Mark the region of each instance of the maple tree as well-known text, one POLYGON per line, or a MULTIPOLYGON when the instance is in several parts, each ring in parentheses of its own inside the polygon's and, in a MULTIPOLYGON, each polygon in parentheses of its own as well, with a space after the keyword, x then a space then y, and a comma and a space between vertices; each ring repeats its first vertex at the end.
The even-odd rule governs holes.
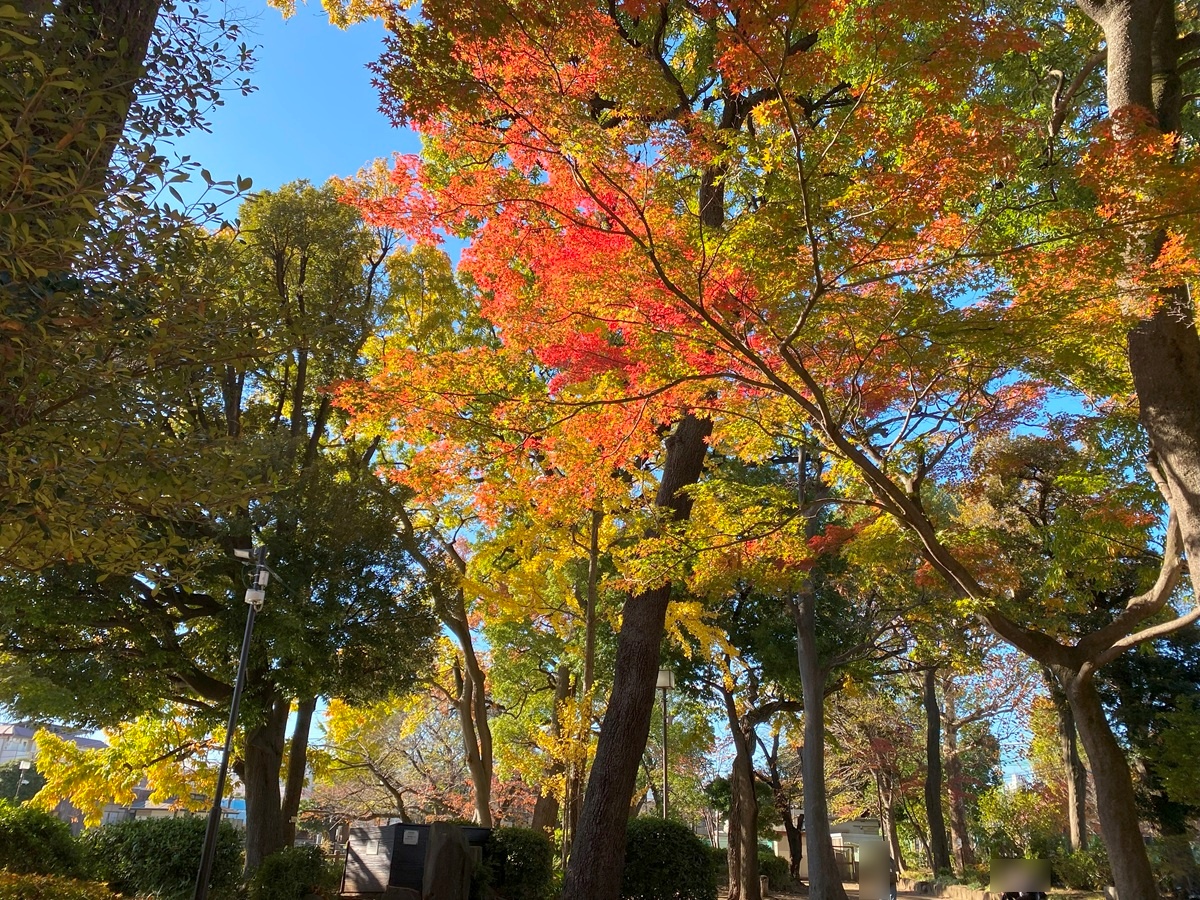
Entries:
MULTIPOLYGON (((959 301, 959 295, 989 286, 988 268, 971 255, 995 252, 996 229, 1030 204, 1019 176, 1035 167, 1035 130, 1007 107, 970 110, 956 104, 985 76, 956 60, 994 59, 1029 40, 1021 29, 953 4, 912 10, 704 5, 506 7, 469 11, 423 3, 419 16, 392 18, 394 37, 379 72, 395 118, 425 129, 430 146, 423 161, 403 161, 394 175, 402 197, 372 211, 419 240, 432 240, 436 226, 474 236, 462 264, 485 293, 484 313, 495 325, 502 345, 484 367, 526 371, 532 358, 549 372, 549 400, 570 411, 554 428, 524 434, 514 447, 548 454, 561 472, 636 467, 639 457, 653 456, 655 429, 676 424, 662 468, 661 500, 679 520, 692 510, 674 491, 698 478, 706 440, 750 461, 762 453, 761 435, 803 418, 838 465, 846 499, 875 504, 910 528, 934 567, 981 604, 992 597, 941 539, 920 494, 976 431, 1002 427, 1024 415, 1039 389, 1020 374, 1021 357, 1000 303, 959 301)), ((569 890, 602 897, 614 892, 624 805, 649 716, 653 668, 670 590, 666 585, 632 596, 625 609, 614 684, 567 881, 569 890)))

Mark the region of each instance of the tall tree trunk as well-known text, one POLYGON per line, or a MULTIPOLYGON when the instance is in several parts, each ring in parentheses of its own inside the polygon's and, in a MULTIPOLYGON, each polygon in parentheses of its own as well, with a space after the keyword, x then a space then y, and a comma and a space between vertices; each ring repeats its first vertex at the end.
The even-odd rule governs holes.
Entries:
POLYGON ((950 825, 957 864, 960 872, 975 862, 967 818, 966 805, 966 788, 958 743, 958 730, 960 726, 957 714, 957 698, 954 680, 951 676, 943 678, 943 725, 946 776, 950 805, 951 818, 950 825))
POLYGON ((244 785, 246 804, 246 849, 245 870, 248 875, 258 868, 266 857, 284 847, 285 837, 280 788, 280 779, 285 741, 286 725, 290 703, 277 697, 267 708, 265 720, 246 734, 243 759, 237 771, 244 785))
POLYGON ((1118 895, 1123 898, 1157 898, 1158 892, 1140 827, 1132 778, 1125 753, 1117 742, 1105 715, 1090 669, 1082 674, 1056 667, 1055 672, 1066 691, 1075 719, 1077 729, 1093 769, 1101 832, 1107 851, 1118 895))
POLYGON ((727 720, 734 743, 735 753, 730 776, 731 805, 728 832, 729 891, 727 900, 761 900, 759 877, 757 831, 758 809, 753 766, 753 742, 743 728, 732 693, 722 690, 727 720))
MULTIPOLYGON (((1140 420, 1149 437, 1152 454, 1170 504, 1178 519, 1190 569, 1200 562, 1200 424, 1200 341, 1187 285, 1181 284, 1160 292, 1161 306, 1154 314, 1138 323, 1128 335, 1128 356, 1139 405, 1140 420)), ((1162 132, 1177 133, 1180 127, 1183 92, 1178 65, 1179 39, 1173 0, 1077 0, 1079 6, 1104 32, 1107 54, 1106 86, 1109 114, 1139 109, 1151 114, 1162 132)), ((1151 235, 1137 264, 1153 262, 1163 246, 1162 232, 1151 235)), ((1198 583, 1197 572, 1192 569, 1193 581, 1198 583)))
POLYGON ((804 706, 804 743, 801 749, 801 764, 804 787, 803 797, 809 880, 809 896, 815 900, 847 900, 833 850, 826 793, 824 704, 827 673, 821 665, 816 644, 814 599, 810 591, 798 597, 793 607, 796 624, 797 651, 804 706))
POLYGON ((772 790, 773 804, 784 827, 789 855, 789 867, 792 880, 799 880, 799 869, 803 854, 801 832, 802 814, 798 820, 793 814, 790 798, 785 790, 779 764, 779 733, 775 732, 769 749, 763 744, 770 779, 769 784, 772 790))
POLYGON ((312 719, 317 700, 315 696, 299 702, 297 709, 297 716, 289 748, 287 777, 282 804, 282 813, 286 846, 294 846, 297 828, 296 819, 298 814, 307 772, 307 752, 312 719))
POLYGON ((1060 752, 1064 768, 1068 818, 1068 838, 1072 851, 1082 849, 1087 845, 1086 819, 1087 772, 1080 757, 1074 716, 1067 697, 1053 670, 1043 665, 1043 677, 1055 709, 1060 752))
MULTIPOLYGON (((627 822, 640 759, 648 738, 662 640, 671 589, 669 583, 628 598, 623 607, 622 627, 618 636, 613 685, 579 819, 562 893, 567 900, 619 900, 627 822)), ((686 519, 691 510, 691 500, 679 490, 696 482, 701 475, 712 423, 689 414, 683 418, 666 442, 666 458, 655 506, 668 509, 676 520, 686 519)))
POLYGON ((936 693, 936 670, 928 667, 923 674, 923 703, 926 716, 926 737, 927 769, 924 790, 929 828, 929 846, 935 873, 950 871, 951 865, 942 806, 943 785, 941 751, 941 716, 936 693))
POLYGON ((895 793, 892 785, 883 783, 882 779, 877 779, 877 792, 879 796, 880 816, 882 836, 887 843, 889 850, 889 857, 893 861, 897 871, 903 871, 907 868, 903 857, 902 848, 899 840, 895 812, 895 793))
POLYGON ((459 722, 462 730, 468 770, 471 778, 476 821, 483 827, 492 828, 492 816, 490 804, 493 767, 490 726, 487 716, 484 676, 468 636, 465 642, 460 635, 460 644, 471 651, 463 653, 462 664, 455 663, 456 692, 455 706, 459 714, 459 722))

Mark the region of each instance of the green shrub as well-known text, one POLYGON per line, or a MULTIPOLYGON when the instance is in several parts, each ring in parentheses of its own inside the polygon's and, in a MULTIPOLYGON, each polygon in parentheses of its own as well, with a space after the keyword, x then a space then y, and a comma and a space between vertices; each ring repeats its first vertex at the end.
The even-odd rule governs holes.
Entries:
POLYGON ((715 900, 717 892, 711 857, 707 845, 686 826, 677 822, 655 818, 637 818, 628 823, 625 864, 622 883, 622 897, 626 900, 715 900))
POLYGON ((299 846, 278 851, 265 859, 252 878, 248 890, 249 900, 302 900, 309 895, 336 896, 338 886, 336 868, 328 862, 319 847, 299 846))
POLYGON ((509 900, 549 900, 554 891, 554 849, 549 837, 539 832, 527 828, 505 827, 494 830, 485 849, 485 863, 487 882, 500 896, 509 900))
POLYGON ((768 877, 770 888, 781 889, 790 882, 790 873, 789 864, 787 860, 771 852, 761 851, 758 857, 760 874, 768 877))
POLYGON ((1054 879, 1064 886, 1075 890, 1094 891, 1102 890, 1104 886, 1111 883, 1111 874, 1105 849, 1098 840, 1088 847, 1077 851, 1062 850, 1053 856, 1051 862, 1054 879))
POLYGON ((718 884, 724 884, 728 882, 729 874, 729 864, 728 849, 711 846, 706 847, 713 870, 714 876, 718 884))
POLYGON ((80 860, 79 848, 67 825, 51 814, 23 805, 15 805, 7 801, 0 801, 0 868, 7 868, 10 872, 49 875, 65 875, 78 874, 80 860))
MULTIPOLYGON (((207 821, 201 817, 131 819, 84 832, 83 841, 85 863, 91 876, 108 883, 113 890, 123 894, 153 894, 160 900, 185 900, 192 896, 199 867, 207 821)), ((242 870, 242 837, 230 823, 222 823, 218 836, 211 886, 214 897, 236 890, 242 870)))
POLYGON ((6 871, 0 871, 0 900, 115 900, 114 895, 105 884, 78 880, 62 876, 48 875, 22 874, 6 871))

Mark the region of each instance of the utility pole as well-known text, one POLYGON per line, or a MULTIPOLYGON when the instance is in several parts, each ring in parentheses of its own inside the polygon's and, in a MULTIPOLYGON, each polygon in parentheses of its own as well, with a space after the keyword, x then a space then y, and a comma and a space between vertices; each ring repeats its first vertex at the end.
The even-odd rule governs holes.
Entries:
MULTIPOLYGON (((265 588, 269 579, 269 572, 266 566, 266 548, 261 546, 253 554, 255 569, 253 580, 245 595, 245 601, 249 606, 235 683, 231 701, 230 714, 212 806, 208 818, 201 862, 194 893, 194 900, 207 900, 215 857, 217 840, 221 818, 221 804, 226 782, 230 757, 245 680, 250 646, 256 614, 262 608, 265 598, 265 588)), ((235 550, 235 556, 244 560, 252 559, 250 550, 235 550)))

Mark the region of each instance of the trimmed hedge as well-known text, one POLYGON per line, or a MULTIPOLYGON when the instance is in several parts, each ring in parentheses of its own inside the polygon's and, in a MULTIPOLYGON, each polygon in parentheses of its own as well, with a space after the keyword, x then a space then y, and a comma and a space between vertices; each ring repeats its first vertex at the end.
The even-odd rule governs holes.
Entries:
MULTIPOLYGON (((93 877, 107 882, 114 891, 124 894, 153 894, 160 900, 186 900, 192 896, 198 872, 207 819, 199 817, 137 819, 117 823, 86 831, 82 838, 86 866, 93 877)), ((214 896, 235 891, 239 883, 243 865, 242 836, 230 823, 223 822, 219 831, 211 885, 214 896)))
POLYGON ((484 852, 488 884, 504 900, 550 900, 554 893, 554 848, 549 838, 541 832, 519 827, 503 827, 493 831, 484 852))
POLYGON ((254 874, 249 885, 248 894, 249 900, 302 900, 311 895, 336 897, 338 885, 335 871, 319 848, 311 846, 299 846, 281 850, 267 857, 254 874))
POLYGON ((62 876, 48 875, 19 874, 7 871, 0 871, 0 900, 115 900, 114 895, 105 884, 78 880, 62 876))
POLYGON ((685 825, 678 822, 656 818, 637 818, 628 823, 625 864, 622 883, 622 899, 627 900, 716 900, 717 890, 709 846, 685 825))
POLYGON ((70 875, 79 873, 80 852, 67 824, 49 813, 24 805, 16 805, 7 801, 0 801, 0 869, 7 869, 11 872, 46 875, 70 875))

